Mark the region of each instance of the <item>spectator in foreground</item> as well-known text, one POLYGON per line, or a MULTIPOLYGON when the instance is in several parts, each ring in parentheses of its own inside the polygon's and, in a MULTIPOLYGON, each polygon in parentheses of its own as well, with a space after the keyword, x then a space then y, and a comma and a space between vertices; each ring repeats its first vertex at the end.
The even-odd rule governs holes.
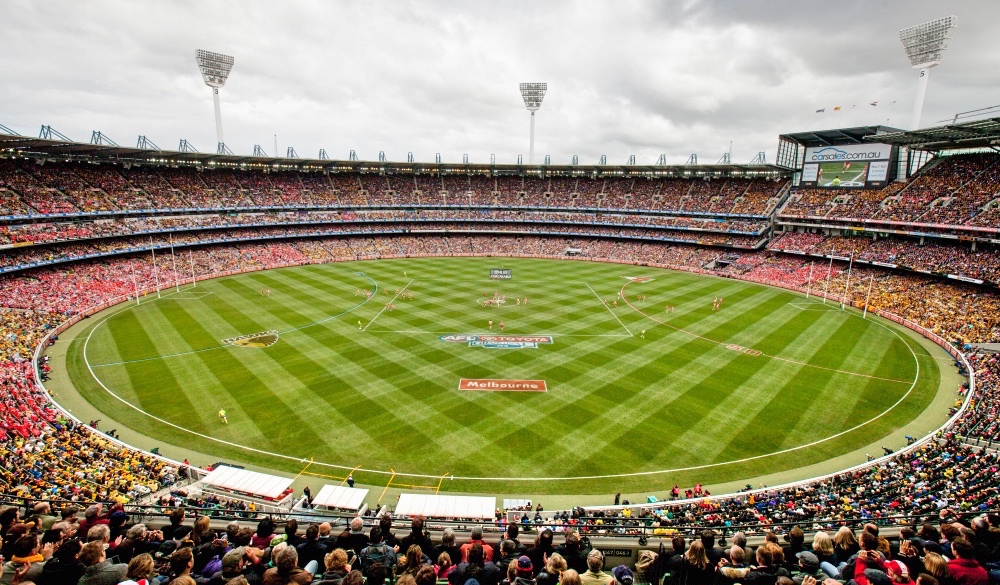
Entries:
POLYGON ((609 585, 614 578, 603 571, 604 557, 603 553, 596 549, 592 549, 586 558, 588 568, 586 572, 580 576, 580 581, 582 585, 609 585))

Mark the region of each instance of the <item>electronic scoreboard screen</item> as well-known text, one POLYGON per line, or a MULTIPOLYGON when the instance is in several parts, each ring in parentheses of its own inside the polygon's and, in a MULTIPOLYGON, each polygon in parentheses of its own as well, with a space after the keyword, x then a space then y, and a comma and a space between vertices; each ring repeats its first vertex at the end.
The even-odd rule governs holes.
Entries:
POLYGON ((490 279, 512 279, 512 273, 511 269, 495 268, 490 270, 490 279))
POLYGON ((895 147, 884 144, 867 144, 865 145, 845 145, 806 149, 805 159, 803 164, 800 185, 804 187, 839 188, 883 188, 891 180, 890 171, 895 147))

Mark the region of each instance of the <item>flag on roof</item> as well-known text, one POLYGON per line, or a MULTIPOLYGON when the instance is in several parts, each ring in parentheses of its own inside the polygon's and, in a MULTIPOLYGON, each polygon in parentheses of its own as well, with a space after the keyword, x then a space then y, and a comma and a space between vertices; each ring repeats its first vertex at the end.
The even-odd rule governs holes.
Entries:
POLYGON ((869 105, 873 106, 877 106, 878 101, 874 101, 869 103, 871 104, 869 105))
POLYGON ((842 108, 842 106, 836 106, 835 108, 834 106, 834 111, 840 111, 842 108))
POLYGON ((817 108, 816 113, 823 113, 825 112, 825 108, 821 108, 823 109, 818 109, 817 108))

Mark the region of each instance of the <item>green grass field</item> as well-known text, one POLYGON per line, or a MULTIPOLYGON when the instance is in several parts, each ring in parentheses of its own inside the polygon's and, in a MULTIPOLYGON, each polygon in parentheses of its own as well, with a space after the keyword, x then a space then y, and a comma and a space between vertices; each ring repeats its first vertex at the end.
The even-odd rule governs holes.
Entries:
POLYGON ((437 485, 444 475, 443 490, 566 494, 668 489, 671 485, 730 481, 812 464, 870 444, 918 417, 937 392, 941 375, 933 358, 909 335, 858 314, 775 288, 666 270, 577 261, 433 258, 341 263, 275 270, 219 279, 126 306, 106 319, 93 318, 71 344, 67 359, 70 376, 82 395, 110 418, 152 437, 231 460, 298 474, 311 457, 313 472, 342 478, 353 467, 358 482, 384 486, 394 470, 393 485, 437 485), (497 334, 502 319, 508 335, 552 336, 552 343, 521 349, 478 347, 439 339, 451 334, 497 334), (459 391, 459 378, 546 380, 547 392, 459 391), (278 342, 263 348, 228 346, 220 340, 277 330, 278 342), (479 302, 497 290, 508 298, 499 308, 484 308, 479 302), (512 281, 489 281, 489 268, 512 268, 512 281), (712 310, 713 297, 725 298, 721 310, 712 310), (220 407, 227 411, 228 426, 216 417, 220 407), (413 292, 413 300, 396 297, 397 290, 413 292), (367 302, 358 289, 377 290, 367 302), (625 277, 653 277, 649 282, 632 282, 625 277))

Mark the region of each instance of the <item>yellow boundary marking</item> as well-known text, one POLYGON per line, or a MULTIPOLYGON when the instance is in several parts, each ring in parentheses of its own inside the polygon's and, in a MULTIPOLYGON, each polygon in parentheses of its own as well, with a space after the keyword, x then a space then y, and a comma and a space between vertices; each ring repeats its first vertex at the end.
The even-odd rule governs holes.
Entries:
POLYGON ((390 485, 391 485, 392 481, 396 474, 396 473, 391 467, 390 470, 392 473, 387 484, 378 498, 377 503, 380 503, 390 485))
POLYGON ((437 486, 435 489, 435 494, 438 494, 439 492, 444 479, 448 476, 448 472, 445 472, 440 478, 437 486))
POLYGON ((361 467, 360 465, 355 467, 348 473, 348 476, 343 478, 343 480, 340 485, 342 486, 347 482, 347 478, 353 475, 354 471, 361 467))
POLYGON ((312 457, 310 457, 309 463, 297 474, 293 480, 294 481, 298 479, 313 463, 314 462, 312 457))

